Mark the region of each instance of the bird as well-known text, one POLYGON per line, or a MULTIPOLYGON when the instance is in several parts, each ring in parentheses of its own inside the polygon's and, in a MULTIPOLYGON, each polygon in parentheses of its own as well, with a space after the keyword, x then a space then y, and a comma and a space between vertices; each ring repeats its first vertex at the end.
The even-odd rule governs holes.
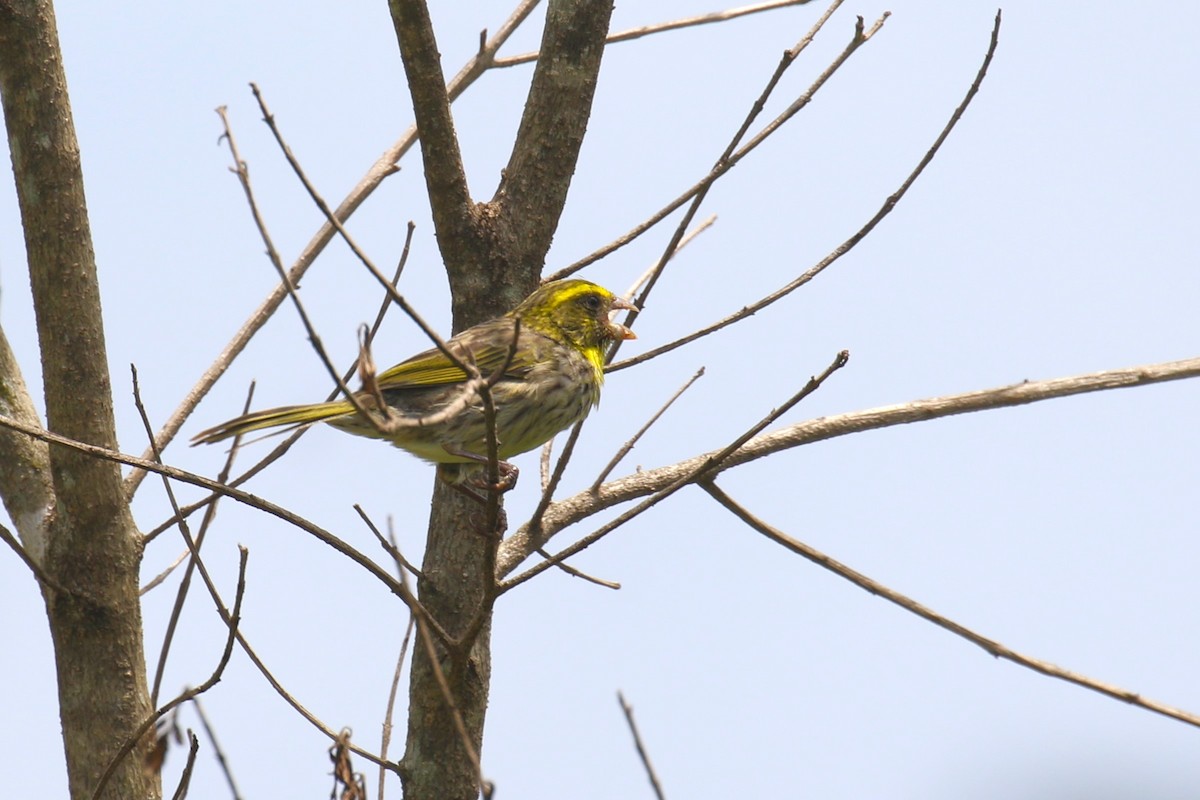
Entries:
POLYGON ((509 489, 515 482, 517 470, 506 460, 542 445, 559 432, 584 419, 599 402, 606 353, 613 342, 637 338, 631 329, 608 318, 613 311, 635 309, 634 305, 597 284, 581 279, 565 279, 544 283, 508 313, 466 329, 445 343, 459 365, 436 347, 417 354, 376 375, 364 370, 364 388, 354 394, 360 405, 378 418, 376 423, 363 417, 348 399, 312 404, 287 406, 251 412, 207 429, 192 437, 193 445, 214 443, 253 431, 278 427, 288 429, 324 422, 351 434, 382 439, 426 461, 440 466, 439 474, 450 483, 459 483, 488 463, 487 424, 479 383, 487 380, 492 401, 501 479, 498 488, 509 489), (479 374, 475 381, 459 364, 473 364, 479 374), (381 399, 387 413, 379 413, 381 399))

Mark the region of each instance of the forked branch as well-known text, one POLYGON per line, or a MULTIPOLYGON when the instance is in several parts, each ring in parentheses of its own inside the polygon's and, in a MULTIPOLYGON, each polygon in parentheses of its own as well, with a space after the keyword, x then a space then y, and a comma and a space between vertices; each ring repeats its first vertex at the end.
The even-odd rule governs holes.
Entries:
MULTIPOLYGON (((809 420, 753 437, 706 474, 713 477, 725 470, 800 446, 865 431, 968 413, 1027 404, 1079 394, 1200 377, 1200 357, 1189 359, 1041 381, 1027 381, 1007 386, 892 405, 809 420)), ((549 505, 536 532, 526 523, 504 542, 498 558, 498 575, 507 575, 555 534, 567 527, 615 505, 656 494, 702 468, 715 453, 709 453, 655 469, 646 470, 602 485, 597 491, 585 491, 549 505)))

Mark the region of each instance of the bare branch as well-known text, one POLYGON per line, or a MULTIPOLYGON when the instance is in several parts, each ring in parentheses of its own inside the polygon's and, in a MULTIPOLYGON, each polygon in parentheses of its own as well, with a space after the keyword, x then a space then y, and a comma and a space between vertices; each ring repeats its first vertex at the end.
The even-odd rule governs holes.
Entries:
POLYGON ((648 430, 674 403, 685 392, 704 374, 705 370, 703 366, 669 398, 666 402, 618 451, 610 461, 601 471, 593 483, 591 488, 595 491, 617 465, 632 449, 640 439, 648 430))
POLYGON ((203 705, 199 697, 194 697, 191 702, 205 732, 213 748, 214 754, 229 786, 233 800, 241 800, 241 794, 238 788, 227 759, 213 728, 204 710, 203 705))
MULTIPOLYGON (((162 449, 172 440, 194 409, 285 299, 287 292, 281 283, 256 309, 228 343, 214 362, 208 367, 171 415, 155 439, 162 449)), ((339 222, 345 222, 385 179, 397 170, 396 163, 417 141, 417 127, 413 124, 379 157, 333 213, 339 222)), ((537 0, 523 0, 479 52, 467 61, 445 89, 452 102, 485 72, 496 52, 525 20, 537 4, 537 0)), ((326 221, 308 243, 288 272, 289 280, 294 284, 298 282, 335 234, 335 227, 326 221)), ((134 471, 125 482, 126 497, 132 497, 145 473, 134 471)), ((143 460, 149 460, 151 454, 149 448, 143 455, 143 460)))
POLYGON ((173 796, 173 800, 182 800, 186 797, 198 751, 199 743, 197 738, 193 732, 188 730, 189 746, 188 756, 185 765, 184 770, 182 771, 179 784, 173 796))
MULTIPOLYGON (((268 668, 240 631, 236 635, 240 646, 275 692, 309 723, 332 741, 336 742, 339 735, 295 698, 292 694, 285 689, 280 681, 268 668)), ((349 749, 355 754, 393 772, 398 772, 397 765, 350 742, 349 749)))
POLYGON ((652 765, 647 751, 644 745, 634 719, 632 706, 627 702, 622 693, 618 690, 617 697, 633 737, 635 746, 657 799, 665 800, 665 796, 657 775, 652 765))
MULTIPOLYGON (((240 552, 238 578, 234 607, 231 615, 222 607, 223 617, 229 631, 222 654, 216 667, 208 679, 200 685, 185 691, 146 718, 111 759, 108 766, 101 775, 92 794, 92 800, 98 800, 102 795, 106 785, 119 764, 137 745, 146 732, 150 730, 158 720, 183 703, 207 691, 219 682, 231 656, 240 620, 240 611, 245 589, 245 572, 248 555, 246 548, 238 547, 240 552)), ((205 581, 209 580, 206 569, 201 561, 193 543, 188 541, 205 581)))
POLYGON ((37 581, 57 593, 66 592, 65 588, 46 573, 35 559, 30 555, 13 534, 4 526, 0 524, 0 540, 4 541, 30 570, 37 581))
MULTIPOLYGON (((608 589, 617 590, 621 590, 621 584, 615 581, 611 581, 587 574, 569 564, 559 561, 555 565, 558 569, 569 575, 608 589)), ((536 552, 548 560, 554 557, 543 548, 538 548, 536 552)))
POLYGON ((590 115, 613 4, 588 0, 551 0, 548 6, 539 55, 510 157, 491 203, 500 214, 499 227, 512 238, 503 249, 524 262, 519 268, 533 271, 529 278, 536 279, 558 224, 575 169, 590 115))
MULTIPOLYGON (((628 29, 608 36, 605 40, 606 46, 617 43, 633 40, 654 34, 726 21, 753 14, 791 6, 807 4, 813 0, 775 0, 767 2, 660 23, 646 25, 628 29)), ((540 50, 509 57, 496 58, 492 64, 493 68, 505 68, 535 61, 540 57, 540 50)))
MULTIPOLYGON (((408 259, 415 228, 414 222, 410 220, 407 224, 405 240, 397 266, 390 283, 393 288, 397 288, 408 259)), ((373 342, 381 326, 387 311, 392 305, 391 293, 386 290, 375 319, 369 329, 366 338, 368 343, 373 342)), ((353 373, 356 365, 352 365, 343 378, 347 380, 353 373)))
POLYGON ((787 285, 715 323, 674 341, 641 353, 637 356, 609 366, 606 371, 612 372, 641 363, 675 349, 754 314, 807 283, 852 249, 874 229, 894 208, 933 159, 977 93, 985 77, 997 47, 1001 17, 997 13, 989 45, 983 61, 964 98, 957 107, 935 141, 926 152, 918 164, 895 192, 890 195, 871 219, 815 265, 787 285))
MULTIPOLYGON (((316 190, 283 138, 273 115, 266 106, 264 97, 258 87, 252 83, 251 87, 267 124, 289 164, 318 209, 325 215, 328 223, 333 226, 354 254, 398 306, 409 316, 434 344, 452 363, 470 374, 466 365, 438 334, 403 297, 396 288, 394 280, 390 281, 359 246, 321 196, 316 190)), ((363 410, 355 406, 361 415, 363 410)))
MULTIPOLYGON (((236 141, 229 123, 226 107, 222 106, 216 109, 224 129, 224 136, 235 164, 231 169, 237 176, 242 187, 254 221, 266 248, 267 255, 294 305, 310 341, 320 361, 340 391, 361 415, 366 416, 365 410, 341 377, 327 353, 320 337, 311 321, 294 285, 287 274, 258 207, 250 181, 248 165, 241 157, 236 141)), ((258 97, 257 87, 251 84, 258 97)))
MULTIPOLYGON (((382 727, 380 757, 386 761, 392 733, 395 702, 398 694, 399 684, 411 637, 415 624, 415 615, 410 614, 408 622, 398 655, 396 665, 387 700, 384 721, 382 727)), ((378 781, 378 800, 384 800, 386 772, 385 768, 380 765, 378 781)))
MULTIPOLYGON (((558 553, 517 576, 502 583, 500 589, 501 593, 511 589, 590 546, 609 533, 689 484, 705 476, 714 475, 721 470, 728 458, 746 443, 803 399, 815 391, 835 372, 846 365, 849 355, 847 351, 841 351, 835 359, 821 374, 810 379, 802 389, 723 449, 700 459, 690 470, 680 475, 672 482, 658 491, 654 495, 558 553)), ((535 545, 545 543, 545 537, 535 545)), ((511 544, 512 537, 505 544, 511 544)), ((588 494, 597 494, 589 490, 588 494)), ((521 530, 528 530, 528 525, 521 530)))
MULTIPOLYGON (((542 495, 536 508, 530 519, 524 527, 538 535, 541 527, 541 521, 552 501, 553 496, 569 462, 583 426, 583 419, 573 426, 553 471, 550 475, 548 480, 543 481, 542 495)), ((553 439, 544 446, 548 449, 553 439)))
MULTIPOLYGON (((722 166, 728 163, 747 132, 764 108, 767 101, 785 72, 813 39, 840 4, 840 0, 836 0, 826 12, 794 47, 784 53, 774 73, 711 170, 709 175, 723 174, 722 166)), ((660 276, 681 244, 688 228, 716 179, 716 177, 697 192, 679 222, 666 247, 634 303, 635 309, 628 312, 624 325, 632 326, 660 276)), ((759 136, 763 138, 793 114, 808 103, 811 98, 833 73, 871 35, 863 33, 863 19, 858 17, 854 37, 841 54, 812 85, 807 93, 798 100, 773 123, 759 136)), ((607 355, 608 362, 613 360, 622 343, 616 340, 607 355)), ((886 13, 876 24, 872 32, 880 27, 886 17, 886 13)))
POLYGON ((391 518, 389 515, 389 536, 385 539, 358 503, 352 506, 368 526, 386 552, 393 558, 398 570, 411 573, 419 578, 422 574, 413 564, 404 557, 396 544, 391 518))
MULTIPOLYGON (((225 461, 216 478, 219 483, 228 483, 228 477, 239 449, 241 435, 235 437, 227 453, 225 461)), ((187 548, 170 566, 141 588, 140 594, 144 595, 165 580, 189 554, 187 548)), ((210 495, 210 501, 203 504, 205 516, 201 523, 199 537, 203 539, 215 516, 220 495, 210 495)), ((243 414, 248 412, 253 399, 256 384, 251 381, 243 407, 243 414)), ((185 510, 173 515, 171 525, 187 518, 190 512, 185 510)), ((192 566, 189 564, 183 583, 189 582, 192 566)), ((148 535, 143 538, 144 543, 149 542, 153 537, 148 535)), ((186 592, 181 585, 181 594, 186 592)), ((198 503, 193 509, 201 507, 198 503)), ((158 685, 157 675, 155 685, 158 685)), ((177 597, 177 603, 181 602, 177 597)))
MULTIPOLYGON (((751 439, 709 472, 713 477, 727 469, 798 446, 860 432, 966 413, 1026 404, 1078 394, 1200 377, 1200 357, 1191 359, 1042 381, 1025 381, 1009 386, 923 400, 820 418, 799 423, 751 439)), ((528 522, 505 541, 498 559, 499 575, 509 574, 544 542, 564 528, 614 505, 661 492, 702 467, 716 453, 697 456, 668 466, 647 470, 604 484, 595 492, 589 490, 549 505, 537 528, 528 522)))
POLYGON ((185 547, 177 558, 158 574, 140 588, 139 593, 142 597, 160 585, 164 583, 167 579, 189 555, 188 551, 185 547))
MULTIPOLYGON (((69 439, 0 415, 0 427, 8 428, 53 444, 58 444, 89 456, 135 467, 176 480, 203 488, 274 516, 306 532, 356 563, 394 592, 398 593, 398 582, 369 558, 342 540, 320 527, 284 508, 251 494, 200 475, 151 461, 69 439)), ((183 516, 182 511, 176 511, 175 518, 183 516)))
MULTIPOLYGON (((156 666, 151 693, 151 704, 157 703, 166 662, 188 592, 196 565, 194 556, 186 568, 174 601, 156 666)), ((131 364, 131 373, 135 404, 157 463, 162 463, 161 454, 155 445, 152 426, 141 398, 137 369, 131 364)), ((195 542, 195 552, 199 551, 203 544, 209 527, 215 517, 217 506, 216 501, 208 506, 195 542)), ((186 528, 186 518, 180 514, 178 506, 169 484, 164 481, 170 502, 186 540, 192 538, 186 528)), ((230 450, 217 480, 223 483, 227 478, 237 451, 236 441, 230 450)), ((252 383, 244 405, 248 408, 253 396, 254 387, 252 383)), ((192 554, 189 546, 185 551, 185 555, 192 554)), ((143 588, 141 594, 148 590, 143 588)))
MULTIPOLYGON (((46 546, 46 523, 55 501, 48 446, 43 442, 6 430, 0 432, 0 495, 24 545, 21 553, 36 562, 40 562, 46 546)), ((18 419, 30 425, 41 425, 35 406, 26 386, 19 365, 2 328, 0 328, 0 414, 18 419)))
MULTIPOLYGON (((571 265, 554 273, 549 279, 558 279, 572 274, 628 244, 656 225, 690 200, 707 191, 709 187, 791 118, 810 101, 814 94, 866 39, 860 19, 851 41, 807 91, 744 146, 718 161, 715 167, 697 183, 648 219, 608 244, 571 265)), ((833 4, 799 43, 784 54, 778 67, 733 140, 735 146, 758 113, 756 109, 772 91, 782 73, 795 58, 788 54, 802 50, 815 35, 842 2, 835 0, 833 4)), ((871 33, 883 22, 884 17, 877 22, 871 33)))
MULTIPOLYGON (((334 733, 330 728, 295 699, 282 685, 252 648, 236 625, 243 586, 243 582, 239 580, 238 595, 232 616, 228 611, 198 552, 198 546, 192 539, 186 525, 181 523, 180 528, 197 568, 222 620, 230 627, 231 633, 274 690, 310 723, 335 741, 339 741, 339 735, 334 733)), ((390 764, 380 757, 352 744, 347 744, 352 751, 381 766, 395 770, 395 765, 390 764)), ((169 497, 178 517, 179 510, 168 480, 167 471, 157 464, 169 497)), ((242 553, 242 565, 244 570, 246 548, 239 548, 242 553)), ((207 690, 207 686, 195 693, 207 690)))
POLYGON ((958 623, 926 607, 904 595, 835 560, 822 552, 779 531, 753 515, 710 481, 702 481, 700 485, 718 502, 756 531, 784 547, 861 588, 894 604, 980 647, 992 656, 1003 659, 1045 675, 1065 681, 1199 728, 1200 716, 1143 697, 1135 692, 1070 671, 1051 663, 1021 654, 958 623))
POLYGON ((417 126, 422 143, 421 151, 425 179, 438 241, 444 253, 463 237, 474 238, 474 213, 450 108, 450 103, 431 20, 424 0, 389 0, 388 4, 399 45, 417 126))
MULTIPOLYGON (((717 215, 713 214, 698 224, 681 239, 670 255, 672 260, 676 256, 699 235, 714 225, 717 219, 717 215)), ((659 263, 657 259, 646 271, 635 280, 629 289, 622 297, 631 302, 634 296, 658 271, 659 263)))
MULTIPOLYGON (((437 637, 440 644, 449 648, 459 643, 457 639, 451 636, 429 613, 412 592, 407 583, 407 570, 401 567, 398 584, 398 595, 412 613, 427 625, 437 637)), ((382 541, 386 541, 371 519, 359 505, 355 503, 353 507, 363 521, 377 538, 382 541)), ((398 558, 399 563, 403 564, 408 563, 398 558)))

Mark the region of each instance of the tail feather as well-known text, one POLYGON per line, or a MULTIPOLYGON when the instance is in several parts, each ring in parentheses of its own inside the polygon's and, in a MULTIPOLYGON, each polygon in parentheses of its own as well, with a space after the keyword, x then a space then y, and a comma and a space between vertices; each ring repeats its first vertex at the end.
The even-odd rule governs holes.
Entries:
POLYGON ((343 400, 324 403, 307 405, 288 406, 254 412, 229 420, 199 433, 192 438, 193 445, 214 443, 246 433, 267 428, 286 426, 298 426, 326 420, 354 412, 353 406, 348 402, 343 400))

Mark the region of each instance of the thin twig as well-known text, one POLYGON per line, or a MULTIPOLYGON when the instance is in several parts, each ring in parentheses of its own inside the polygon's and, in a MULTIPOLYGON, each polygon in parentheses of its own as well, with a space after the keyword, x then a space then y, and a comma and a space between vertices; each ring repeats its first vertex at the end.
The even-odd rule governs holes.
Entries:
POLYGON ((997 47, 1001 17, 998 12, 991 34, 990 42, 983 61, 965 96, 955 110, 935 141, 896 191, 887 198, 872 218, 819 262, 791 282, 772 293, 713 324, 673 341, 609 366, 606 371, 614 372, 643 362, 673 350, 752 315, 782 298, 810 281, 856 246, 891 212, 935 156, 977 93, 985 77, 997 47))
MULTIPOLYGON (((394 560, 399 570, 406 570, 419 578, 422 577, 421 572, 409 561, 405 558, 396 545, 394 536, 391 530, 391 519, 389 516, 389 538, 385 539, 374 525, 368 522, 368 526, 383 548, 394 560)), ((360 505, 356 504, 353 507, 365 521, 369 520, 360 505)))
MULTIPOLYGON (((715 224, 718 215, 712 214, 697 225, 683 237, 671 253, 672 260, 689 244, 697 237, 715 224)), ((658 269, 658 260, 656 259, 646 270, 643 274, 638 277, 622 297, 628 301, 632 301, 636 293, 648 282, 658 269)))
MULTIPOLYGON (((257 85, 251 82, 251 87, 266 122, 289 164, 311 198, 359 260, 387 292, 392 299, 422 330, 442 353, 457 367, 462 370, 467 378, 460 386, 458 396, 436 412, 418 419, 406 418, 393 414, 388 406, 377 409, 380 414, 370 414, 365 411, 357 397, 346 394, 356 411, 367 420, 383 438, 393 438, 403 430, 436 425, 458 414, 474 401, 474 397, 486 389, 469 353, 465 359, 456 354, 451 343, 444 340, 437 333, 404 298, 353 239, 337 217, 314 187, 283 137, 257 85)), ((487 385, 491 385, 503 375, 503 370, 498 370, 487 385)), ((310 328, 310 337, 314 335, 310 328)))
MULTIPOLYGON (((317 537, 365 568, 397 593, 401 590, 411 598, 407 588, 349 545, 297 515, 240 491, 183 471, 166 467, 157 461, 150 462, 119 454, 119 458, 110 459, 123 463, 129 463, 160 474, 176 517, 183 518, 168 479, 173 478, 200 485, 262 510, 267 510, 317 537)), ((242 587, 241 581, 234 615, 230 615, 193 542, 186 525, 181 523, 180 529, 208 591, 219 613, 244 651, 275 691, 308 721, 334 741, 338 740, 338 735, 294 698, 270 671, 235 625, 242 587)), ((398 768, 370 752, 351 744, 353 752, 381 766, 394 770, 398 768)), ((97 448, 81 443, 67 444, 95 455, 97 448)), ((244 565, 245 549, 240 547, 244 565)), ((69 440, 56 442, 65 445, 69 440)))
POLYGON ((619 450, 605 467, 601 471, 593 483, 591 488, 596 491, 616 466, 633 448, 640 439, 648 430, 675 402, 685 392, 706 372, 702 366, 689 380, 685 382, 619 450))
MULTIPOLYGON (((619 582, 611 581, 587 574, 567 563, 559 562, 556 565, 560 570, 574 577, 578 578, 605 588, 616 590, 622 589, 619 582)), ((543 548, 538 548, 536 552, 547 559, 553 558, 551 554, 543 548)))
MULTIPOLYGON (((396 582, 398 587, 398 595, 412 613, 430 626, 442 645, 451 648, 458 644, 459 640, 449 634, 432 616, 410 589, 406 578, 407 570, 401 568, 399 578, 396 582)), ((360 505, 356 504, 353 507, 363 521, 377 538, 382 541, 386 541, 376 526, 360 505)))
MULTIPOLYGON (((1027 404, 1074 395, 1200 377, 1200 357, 1041 381, 1023 381, 1012 385, 942 397, 931 398, 807 420, 753 438, 710 471, 715 474, 792 448, 861 432, 962 414, 1027 404)), ((607 508, 661 491, 708 463, 711 454, 702 454, 667 466, 647 470, 604 484, 597 493, 587 490, 551 504, 536 529, 528 522, 506 539, 500 555, 499 574, 508 574, 555 533, 607 508)))
MULTIPOLYGON (((436 682, 452 718, 453 723, 475 771, 478 785, 482 794, 488 798, 491 794, 491 783, 484 778, 480 759, 466 726, 444 673, 434 643, 427 625, 438 625, 418 601, 409 607, 413 612, 412 619, 416 624, 418 640, 423 648, 436 682)), ((406 593, 412 596, 408 583, 407 571, 400 569, 400 582, 406 593)), ((367 524, 373 528, 373 524, 360 509, 359 514, 367 524)), ((439 637, 444 642, 449 639, 443 630, 439 637)))
MULTIPOLYGON (((255 666, 278 695, 306 720, 332 741, 337 742, 339 734, 332 729, 302 704, 289 692, 285 689, 280 681, 267 667, 261 658, 239 630, 237 638, 239 644, 255 666)), ((351 743, 350 747, 351 751, 375 764, 398 774, 398 766, 365 749, 351 743)))
MULTIPOLYGON (((214 671, 206 681, 198 686, 185 691, 147 717, 116 753, 101 776, 92 795, 92 800, 98 800, 111 776, 120 762, 135 748, 146 732, 150 730, 159 719, 183 703, 205 692, 219 682, 231 655, 240 620, 240 611, 245 589, 245 571, 248 555, 246 548, 238 547, 240 552, 238 578, 234 607, 232 613, 223 617, 229 631, 221 657, 214 671)), ((204 576, 208 579, 207 571, 194 548, 194 543, 188 542, 204 576)))
POLYGON ((1001 658, 1048 676, 1065 681, 1199 728, 1200 716, 1143 697, 1138 693, 1067 670, 1054 664, 1021 654, 958 623, 936 612, 908 597, 835 560, 824 553, 779 531, 756 517, 710 481, 700 481, 700 486, 718 502, 756 531, 784 547, 861 588, 890 602, 978 646, 994 657, 1001 658))
MULTIPOLYGON (((265 456, 236 478, 225 484, 230 487, 236 488, 244 484, 287 453, 307 428, 301 427, 291 433, 265 456)), ((177 524, 180 515, 172 515, 144 535, 143 543, 147 544, 177 524)), ((181 509, 182 516, 187 517, 199 510, 207 507, 221 496, 219 493, 213 493, 181 509)))
POLYGON ((174 571, 188 557, 189 553, 185 547, 174 561, 139 589, 139 596, 143 596, 163 583, 174 571))
POLYGON ((573 426, 549 479, 545 484, 538 504, 526 525, 530 530, 535 531, 540 529, 542 517, 550 506, 553 496, 569 462, 581 432, 584 420, 580 420, 573 426))
MULTIPOLYGON (((174 437, 195 408, 286 298, 286 289, 281 285, 273 290, 229 341, 215 361, 208 367, 169 418, 155 439, 159 447, 164 448, 174 437)), ((536 7, 538 0, 522 0, 483 48, 469 59, 447 85, 446 90, 452 103, 489 68, 496 53, 536 7)), ((378 158, 334 212, 340 222, 346 221, 386 178, 398 170, 396 164, 418 140, 417 128, 414 123, 378 158)), ((298 282, 335 234, 335 227, 327 221, 311 239, 287 273, 293 285, 298 282)), ((126 479, 124 487, 127 497, 132 497, 146 474, 135 469, 126 479)), ((148 448, 142 460, 151 459, 148 448)))
POLYGON ((665 800, 665 795, 641 737, 633 716, 633 709, 623 696, 622 692, 618 691, 617 697, 633 737, 635 746, 657 799, 665 800))
MULTIPOLYGON (((727 21, 740 17, 790 6, 807 4, 813 0, 773 0, 773 1, 690 17, 667 22, 647 25, 629 29, 608 36, 605 40, 605 46, 633 40, 649 35, 686 28, 727 21)), ((540 52, 536 51, 513 56, 495 59, 492 66, 496 68, 505 68, 535 61, 540 57, 540 52)))
MULTIPOLYGON (((392 733, 395 702, 398 695, 400 678, 415 625, 415 615, 410 611, 409 618, 399 652, 386 706, 385 717, 382 727, 380 757, 386 761, 392 733)), ((395 558, 398 575, 402 575, 405 570, 410 568, 407 561, 401 554, 392 519, 389 515, 387 543, 395 558)), ((378 788, 378 800, 384 800, 386 770, 381 766, 379 771, 378 788)))
POLYGON ((440 336, 403 297, 351 236, 341 221, 314 187, 283 137, 273 115, 265 104, 265 99, 257 84, 251 83, 251 88, 262 113, 264 120, 289 164, 314 203, 325 216, 327 221, 343 239, 352 252, 386 291, 391 298, 418 326, 442 353, 458 367, 469 373, 465 365, 440 336))
MULTIPOLYGON (((398 656, 392 681, 390 686, 382 728, 380 758, 386 760, 392 734, 394 710, 399 687, 400 680, 410 641, 415 625, 415 616, 410 613, 409 619, 398 656)), ((384 800, 386 769, 381 766, 379 771, 378 786, 378 800, 384 800)))
MULTIPOLYGON (((767 101, 785 72, 811 42, 840 4, 835 2, 800 41, 784 53, 774 73, 711 170, 710 175, 724 174, 724 164, 729 163, 742 140, 765 107, 767 101)), ((841 65, 880 28, 887 16, 887 11, 869 32, 865 31, 862 17, 857 18, 854 36, 841 53, 826 69, 800 98, 763 130, 756 139, 763 140, 793 115, 803 108, 841 65)), ((715 182, 715 178, 696 193, 679 222, 656 266, 634 303, 635 309, 628 312, 624 324, 631 327, 654 287, 682 240, 688 227, 715 182)), ((622 343, 618 339, 607 353, 609 363, 613 360, 622 343)))
POLYGON ((323 366, 346 399, 365 420, 374 421, 376 416, 368 413, 361 400, 345 383, 325 349, 323 343, 282 263, 260 211, 250 182, 248 165, 241 157, 228 119, 226 107, 222 106, 216 109, 224 128, 223 137, 228 144, 235 165, 231 169, 238 177, 255 223, 265 247, 270 262, 275 269, 293 304, 308 336, 310 342, 323 366))
MULTIPOLYGON (((411 244, 415 230, 415 223, 411 220, 407 223, 405 240, 397 266, 390 283, 393 288, 397 288, 408 259, 411 248, 411 244)), ((391 292, 385 291, 375 319, 369 329, 366 338, 368 344, 373 342, 381 326, 387 311, 392 307, 391 292)), ((345 375, 347 381, 358 365, 354 364, 348 369, 345 375)), ((333 399, 332 395, 329 399, 333 399)))
POLYGON ((585 549, 614 530, 675 493, 680 489, 715 471, 738 449, 802 400, 814 392, 835 372, 841 369, 848 361, 849 355, 847 351, 841 351, 834 360, 821 374, 810 379, 802 389, 725 447, 708 457, 670 484, 600 528, 577 541, 549 559, 539 563, 517 576, 501 583, 499 591, 503 593, 517 586, 567 558, 585 549))
MULTIPOLYGON (((195 568, 195 560, 189 560, 175 598, 159 655, 152 684, 151 704, 157 703, 166 662, 189 589, 195 568)), ((135 403, 156 460, 161 463, 161 455, 154 443, 152 427, 142 401, 136 368, 131 364, 131 374, 135 403)), ((208 530, 215 517, 218 502, 214 502, 207 507, 196 540, 196 551, 201 549, 208 530)), ((217 478, 221 483, 226 481, 237 453, 239 441, 236 437, 217 478)), ((253 397, 255 384, 251 382, 243 408, 243 413, 248 411, 253 397)), ((172 499, 172 507, 179 519, 178 523, 181 527, 186 525, 186 517, 179 515, 178 505, 172 499)), ((190 555, 190 548, 185 547, 184 556, 190 555)), ((139 592, 144 595, 152 585, 139 592)))
POLYGON ((241 800, 242 796, 234 778, 228 761, 205 711, 199 697, 194 697, 191 701, 209 740, 219 765, 229 787, 234 800, 241 800))
MULTIPOLYGON (((399 593, 398 582, 369 558, 336 536, 293 512, 256 496, 197 474, 64 437, 21 422, 10 417, 0 415, 0 425, 49 443, 61 445, 102 459, 109 460, 203 488, 274 516, 304 531, 348 558, 379 580, 394 593, 399 593)), ((181 511, 175 511, 176 517, 183 516, 181 511)))
MULTIPOLYGON (((701 192, 706 192, 709 186, 731 169, 780 127, 811 99, 813 92, 850 56, 845 50, 831 64, 813 86, 786 110, 742 148, 719 160, 714 168, 698 182, 653 215, 626 233, 580 260, 554 273, 550 279, 566 277, 603 258, 638 238, 701 192)), ((774 74, 747 116, 733 141, 739 141, 745 130, 757 115, 757 109, 777 84, 782 73, 794 59, 791 53, 799 53, 816 34, 844 0, 835 0, 800 42, 784 54, 774 74)), ((849 46, 851 52, 860 45, 861 21, 849 46)))
POLYGON ((0 537, 14 552, 17 556, 32 572, 35 580, 59 594, 70 594, 45 571, 28 553, 14 534, 0 523, 0 537))
POLYGON ((187 759, 181 775, 179 784, 173 796, 173 800, 183 800, 187 794, 199 746, 198 739, 194 733, 190 730, 188 731, 189 745, 189 750, 187 759))
MULTIPOLYGON (((308 430, 310 426, 303 426, 291 432, 289 436, 250 468, 232 481, 221 480, 229 485, 235 487, 242 485, 286 453, 297 440, 308 430)), ((410 220, 408 224, 404 247, 391 283, 394 288, 397 284, 408 259, 415 226, 410 220)), ((366 336, 368 344, 373 341, 378 332, 387 310, 392 306, 391 295, 385 292, 380 309, 366 336)), ((177 522, 177 518, 173 516, 145 534, 143 542, 147 544, 177 522)), ((214 494, 183 508, 183 512, 186 516, 213 503, 220 496, 214 494)), ((357 368, 357 359, 343 374, 343 381, 348 381, 357 368)), ((326 398, 327 402, 336 398, 340 391, 336 385, 326 398)))

